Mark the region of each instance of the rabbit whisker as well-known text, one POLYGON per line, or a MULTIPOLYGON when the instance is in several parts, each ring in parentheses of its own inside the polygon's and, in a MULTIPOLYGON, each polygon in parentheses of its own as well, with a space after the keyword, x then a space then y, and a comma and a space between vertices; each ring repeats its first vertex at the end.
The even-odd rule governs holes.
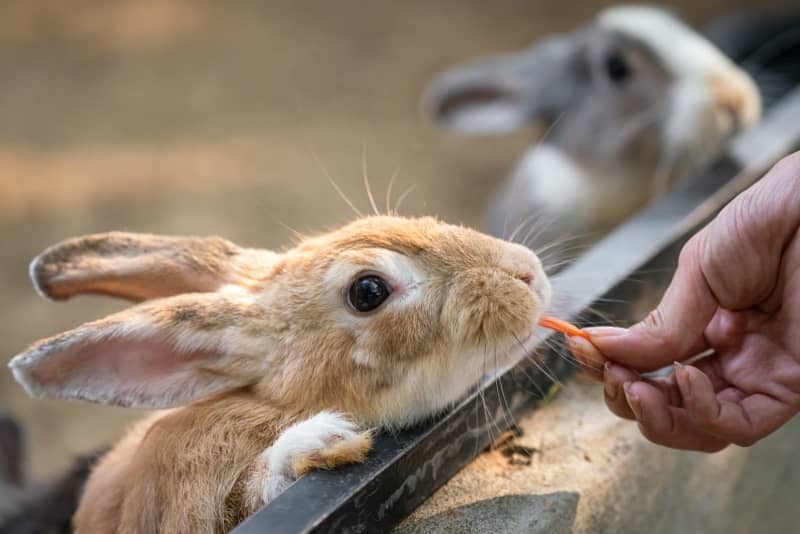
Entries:
POLYGON ((355 213, 359 217, 363 217, 364 215, 346 195, 330 174, 326 166, 322 162, 315 151, 312 148, 311 152, 314 160, 331 185, 340 197, 355 213))
POLYGON ((408 188, 401 194, 396 203, 393 210, 395 214, 399 213, 399 209, 403 202, 410 193, 415 189, 416 185, 412 185, 408 188))
MULTIPOLYGON (((551 374, 540 364, 534 360, 530 361, 549 379, 553 382, 558 384, 563 385, 559 379, 551 374)), ((512 336, 520 347, 522 348, 523 352, 527 357, 528 350, 518 337, 516 333, 512 332, 512 336)))
POLYGON ((373 210, 375 215, 381 215, 376 203, 370 187, 368 175, 367 161, 366 148, 366 143, 362 143, 362 171, 364 184, 367 196, 370 204, 373 210))
MULTIPOLYGON (((502 384, 502 376, 495 376, 495 389, 500 401, 500 407, 506 424, 509 428, 513 428, 514 424, 513 417, 504 392, 502 384)), ((496 347, 494 351, 495 365, 495 370, 498 370, 497 353, 496 347)))
POLYGON ((390 178, 386 192, 386 199, 385 197, 386 205, 386 211, 387 215, 393 215, 391 207, 391 196, 394 183, 399 173, 400 169, 398 166, 393 172, 390 178))
MULTIPOLYGON (((544 145, 548 142, 549 138, 563 118, 568 114, 567 111, 561 111, 551 125, 550 123, 536 142, 532 146, 529 150, 533 150, 544 145)), ((522 182, 520 181, 513 181, 510 193, 513 197, 518 195, 522 182)), ((501 235, 506 235, 509 222, 510 210, 507 210, 504 218, 503 229, 501 235)), ((510 238, 507 240, 513 242, 513 239, 510 238)))
POLYGON ((484 344, 483 357, 483 374, 484 378, 479 385, 479 393, 481 400, 490 440, 492 444, 496 439, 493 431, 493 427, 496 427, 499 437, 500 429, 496 425, 494 420, 490 413, 487 402, 486 401, 484 384, 486 380, 492 380, 491 376, 487 376, 487 356, 488 352, 486 344, 484 344))
MULTIPOLYGON (((537 213, 533 213, 523 219, 518 225, 508 238, 504 238, 510 242, 515 242, 514 240, 517 235, 526 225, 530 225, 531 228, 535 227, 539 221, 535 220, 542 216, 537 213)), ((530 227, 527 231, 529 235, 530 231, 530 227)), ((524 244, 525 240, 519 242, 524 244)))

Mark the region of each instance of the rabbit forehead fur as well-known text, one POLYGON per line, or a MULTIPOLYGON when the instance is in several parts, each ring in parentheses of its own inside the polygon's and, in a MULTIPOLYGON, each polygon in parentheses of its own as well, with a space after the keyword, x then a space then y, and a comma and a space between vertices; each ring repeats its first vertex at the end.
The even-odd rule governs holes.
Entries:
POLYGON ((489 369, 519 356, 515 339, 529 336, 539 315, 548 304, 550 288, 537 257, 527 249, 465 228, 443 224, 431 218, 368 217, 334 232, 307 240, 287 253, 274 267, 274 278, 266 282, 261 294, 276 322, 263 330, 272 339, 268 370, 255 388, 277 403, 339 409, 362 419, 391 426, 405 424, 441 408, 456 400, 489 369), (359 273, 375 273, 385 278, 393 288, 392 295, 377 311, 358 315, 346 305, 347 289, 359 273))
POLYGON ((641 41, 653 51, 676 77, 704 77, 717 71, 731 69, 733 65, 714 45, 666 11, 657 8, 645 6, 621 6, 607 9, 601 12, 596 19, 599 27, 618 32, 641 41))

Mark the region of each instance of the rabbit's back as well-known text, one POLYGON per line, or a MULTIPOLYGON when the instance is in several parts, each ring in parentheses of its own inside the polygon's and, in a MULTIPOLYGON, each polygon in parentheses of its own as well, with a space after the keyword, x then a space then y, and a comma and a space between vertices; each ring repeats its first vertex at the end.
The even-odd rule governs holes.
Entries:
POLYGON ((160 413, 137 424, 111 452, 101 459, 89 480, 75 518, 75 533, 124 533, 126 526, 135 528, 136 533, 175 532, 211 533, 229 531, 257 508, 261 503, 247 502, 245 494, 248 475, 258 456, 275 440, 281 429, 291 423, 293 419, 243 391, 160 413))

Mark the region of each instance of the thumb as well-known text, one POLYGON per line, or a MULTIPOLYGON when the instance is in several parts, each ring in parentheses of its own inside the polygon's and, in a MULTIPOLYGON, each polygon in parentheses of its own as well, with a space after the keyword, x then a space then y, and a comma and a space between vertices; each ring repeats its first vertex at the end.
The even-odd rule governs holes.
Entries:
POLYGON ((622 365, 643 372, 657 369, 692 356, 708 348, 704 335, 705 328, 711 320, 718 306, 717 300, 709 287, 701 266, 701 253, 706 232, 702 231, 685 245, 681 252, 677 270, 659 305, 641 322, 628 329, 605 327, 587 328, 593 344, 605 357, 622 365))

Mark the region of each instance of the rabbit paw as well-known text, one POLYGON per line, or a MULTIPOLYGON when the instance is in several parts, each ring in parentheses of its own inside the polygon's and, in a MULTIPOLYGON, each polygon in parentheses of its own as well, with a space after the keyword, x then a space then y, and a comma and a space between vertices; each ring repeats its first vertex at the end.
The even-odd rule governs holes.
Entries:
POLYGON ((333 412, 322 412, 310 418, 286 429, 269 448, 262 453, 261 459, 267 468, 261 489, 262 498, 265 503, 271 500, 290 485, 300 476, 313 469, 331 469, 344 464, 363 462, 371 446, 372 440, 370 431, 359 432, 356 425, 346 419, 342 414, 333 412))

